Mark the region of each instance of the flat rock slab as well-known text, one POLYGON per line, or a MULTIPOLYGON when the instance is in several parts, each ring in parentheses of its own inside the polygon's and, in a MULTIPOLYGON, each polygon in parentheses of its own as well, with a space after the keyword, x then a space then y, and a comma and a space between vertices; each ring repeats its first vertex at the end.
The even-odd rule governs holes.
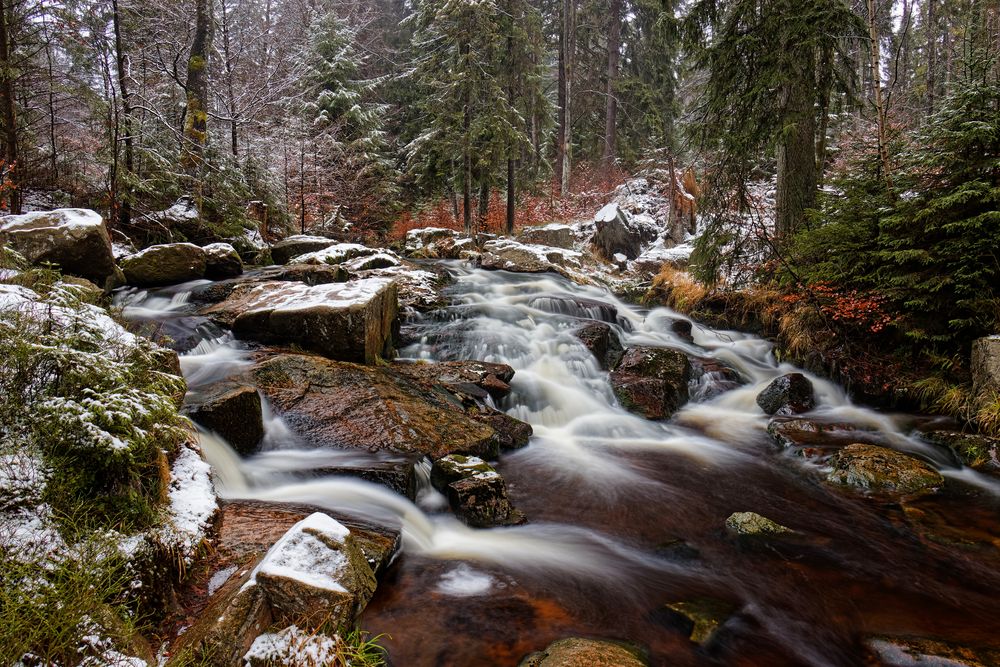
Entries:
POLYGON ((103 218, 95 211, 84 209, 58 209, 47 212, 36 212, 0 218, 0 243, 13 249, 33 264, 50 263, 57 265, 66 273, 88 279, 103 288, 113 287, 120 277, 113 253, 111 241, 103 218))
POLYGON ((393 339, 398 326, 398 303, 395 283, 390 279, 371 278, 343 283, 334 283, 310 286, 301 283, 278 281, 241 285, 234 289, 226 300, 202 312, 230 328, 237 337, 266 343, 293 344, 318 352, 332 359, 372 364, 381 357, 391 356, 393 339))
POLYGON ((403 454, 420 454, 438 458, 456 452, 493 457, 499 450, 500 440, 494 428, 471 417, 460 399, 440 385, 407 377, 390 367, 361 365, 334 361, 307 355, 284 354, 259 362, 249 374, 249 380, 263 392, 294 431, 312 445, 385 451, 403 454))

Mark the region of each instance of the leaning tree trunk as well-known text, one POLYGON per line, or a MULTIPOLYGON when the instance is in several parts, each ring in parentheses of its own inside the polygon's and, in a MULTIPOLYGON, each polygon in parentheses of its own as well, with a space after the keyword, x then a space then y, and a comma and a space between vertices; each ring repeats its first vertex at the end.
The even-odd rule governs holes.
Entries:
POLYGON ((5 176, 13 185, 10 191, 9 209, 12 214, 20 214, 22 209, 21 195, 17 175, 18 162, 16 97, 14 76, 12 64, 12 42, 7 12, 7 2, 0 0, 0 111, 3 123, 3 140, 4 148, 3 155, 5 176))
POLYGON ((804 218, 805 211, 814 205, 817 182, 815 152, 815 120, 814 57, 812 45, 787 45, 787 79, 780 91, 782 127, 777 145, 777 174, 775 230, 778 240, 788 238, 800 225, 804 218))
POLYGON ((194 36, 189 56, 186 82, 187 102, 184 131, 184 147, 182 153, 182 166, 192 181, 199 205, 202 193, 202 175, 207 137, 207 127, 209 92, 209 76, 208 63, 211 50, 213 13, 212 8, 212 0, 196 0, 196 20, 194 36))
POLYGON ((610 179, 616 158, 616 141, 617 107, 616 85, 618 74, 621 45, 621 17, 623 0, 611 0, 609 15, 608 49, 605 116, 604 151, 602 160, 605 177, 610 179))

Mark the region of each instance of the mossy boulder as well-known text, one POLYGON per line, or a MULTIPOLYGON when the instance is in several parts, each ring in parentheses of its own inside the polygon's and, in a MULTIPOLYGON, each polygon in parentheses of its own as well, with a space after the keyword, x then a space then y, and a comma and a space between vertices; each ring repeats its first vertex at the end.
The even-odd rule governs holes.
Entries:
POLYGON ((205 277, 214 280, 236 277, 243 273, 243 262, 237 250, 231 245, 227 243, 214 243, 203 247, 206 257, 206 270, 205 277))
POLYGON ((468 525, 481 528, 524 523, 525 516, 514 508, 508 497, 505 482, 498 472, 481 458, 456 454, 443 457, 434 462, 431 476, 432 484, 448 497, 449 503, 457 516, 468 525))
POLYGON ((624 348, 620 336, 608 323, 595 321, 584 324, 573 331, 574 334, 594 356, 602 369, 609 370, 616 367, 624 354, 624 348))
POLYGON ((524 243, 535 244, 568 249, 573 249, 576 239, 573 228, 567 225, 553 223, 542 226, 525 227, 518 236, 518 240, 524 243))
POLYGON ((613 390, 623 407, 651 420, 666 420, 689 400, 688 384, 691 376, 691 365, 687 356, 679 351, 665 348, 635 347, 627 350, 610 376, 613 390))
POLYGON ((727 529, 736 535, 758 537, 794 533, 791 529, 761 515, 753 512, 735 512, 727 518, 725 524, 727 529))
POLYGON ((966 465, 980 471, 1000 476, 1000 438, 995 438, 982 435, 949 431, 933 431, 921 434, 923 440, 951 449, 966 465))
POLYGON ((844 448, 832 457, 829 462, 833 469, 827 476, 827 480, 835 484, 846 486, 869 492, 894 496, 916 496, 934 492, 943 485, 944 480, 940 473, 924 461, 888 448, 865 444, 855 443, 844 448))
POLYGON ((709 642, 717 629, 736 611, 737 606, 730 602, 714 598, 701 598, 669 603, 665 607, 682 618, 690 638, 694 643, 705 644, 709 642))
POLYGON ((205 278, 207 266, 207 253, 200 247, 190 243, 171 243, 151 246, 134 254, 124 257, 121 261, 121 266, 128 284, 143 287, 163 286, 205 278))
POLYGON ((774 380, 762 391, 758 394, 756 401, 759 407, 768 415, 791 415, 805 413, 815 408, 815 398, 812 382, 800 373, 790 373, 779 377, 774 380))
POLYGON ((276 264, 282 265, 287 263, 294 257, 324 249, 336 244, 336 240, 324 237, 301 235, 295 235, 286 238, 274 244, 270 250, 271 259, 276 264))
POLYGON ((542 651, 531 654, 522 660, 519 667, 647 667, 649 663, 641 651, 632 645, 611 641, 580 638, 568 638, 554 642, 542 651))

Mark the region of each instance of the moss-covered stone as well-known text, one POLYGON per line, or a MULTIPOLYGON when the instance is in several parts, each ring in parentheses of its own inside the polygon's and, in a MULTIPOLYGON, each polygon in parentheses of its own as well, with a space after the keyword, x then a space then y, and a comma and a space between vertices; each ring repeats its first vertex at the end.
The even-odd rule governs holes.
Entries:
POLYGON ((788 528, 754 512, 737 512, 730 515, 725 522, 726 528, 735 534, 743 536, 763 536, 785 534, 795 532, 788 528))
POLYGON ((933 492, 943 485, 944 480, 939 472, 923 461, 888 448, 865 444, 855 443, 844 448, 829 460, 833 469, 827 476, 827 480, 833 483, 875 493, 896 496, 915 496, 933 492))
POLYGON ((611 641, 580 638, 568 638, 554 642, 542 651, 531 654, 520 663, 520 667, 646 667, 648 663, 641 650, 632 645, 611 641))
POLYGON ((670 418, 689 398, 688 384, 691 374, 691 365, 687 356, 680 351, 664 348, 636 347, 628 349, 610 376, 612 387, 616 396, 625 408, 652 420, 664 420, 670 418))

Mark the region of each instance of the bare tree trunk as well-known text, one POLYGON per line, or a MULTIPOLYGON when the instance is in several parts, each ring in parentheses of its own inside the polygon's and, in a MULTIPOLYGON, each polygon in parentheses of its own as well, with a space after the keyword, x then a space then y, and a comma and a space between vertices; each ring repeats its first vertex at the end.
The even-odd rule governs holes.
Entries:
POLYGON ((48 117, 48 129, 50 148, 50 176, 52 185, 56 185, 58 181, 58 159, 56 141, 56 123, 54 72, 52 53, 52 46, 47 17, 43 14, 42 23, 47 70, 47 95, 48 117))
POLYGON ((234 77, 230 36, 229 19, 225 1, 220 4, 222 19, 221 23, 223 39, 223 53, 226 76, 226 87, 228 98, 230 121, 230 135, 231 151, 234 158, 238 158, 238 124, 235 93, 234 88, 234 77))
MULTIPOLYGON (((468 82, 464 94, 463 125, 463 224, 465 232, 474 236, 472 224, 471 199, 472 163, 471 156, 471 92, 468 82)), ((468 57, 470 47, 469 43, 464 43, 459 47, 463 60, 468 57)))
POLYGON ((876 0, 867 0, 870 43, 870 58, 872 74, 872 81, 873 103, 876 111, 877 133, 877 144, 885 187, 891 196, 892 190, 892 183, 888 149, 887 120, 887 110, 884 102, 882 85, 880 36, 878 28, 878 8, 876 0))
POLYGON ((780 137, 777 149, 777 177, 775 223, 778 239, 787 239, 800 225, 804 218, 805 211, 814 205, 816 185, 814 86, 815 76, 813 47, 809 45, 790 45, 785 46, 787 55, 787 80, 780 91, 783 124, 785 128, 780 137))
POLYGON ((559 48, 559 66, 558 99, 559 108, 556 165, 556 176, 560 195, 568 193, 571 164, 571 111, 573 71, 575 44, 575 28, 576 0, 562 0, 562 6, 559 48))
POLYGON ((621 46, 621 29, 623 0, 611 0, 609 14, 607 74, 606 91, 605 118, 604 151, 602 160, 605 177, 610 179, 616 158, 617 96, 616 92, 621 46))
POLYGON ((132 108, 128 80, 128 58, 124 49, 121 27, 121 17, 118 0, 112 0, 113 17, 113 24, 115 39, 115 49, 118 85, 122 104, 122 115, 121 120, 124 148, 124 166, 126 183, 119 206, 118 224, 127 228, 131 223, 131 207, 133 195, 130 183, 134 168, 134 156, 132 108))
POLYGON ((10 192, 9 211, 14 214, 20 214, 22 210, 22 202, 18 176, 18 163, 16 96, 12 56, 13 46, 7 12, 7 4, 5 0, 0 0, 0 111, 3 121, 4 162, 3 166, 6 176, 14 185, 10 192))
POLYGON ((304 137, 300 137, 300 149, 299 180, 300 230, 302 234, 305 234, 306 212, 305 185, 305 165, 304 161, 305 155, 305 142, 304 137))
POLYGON ((478 201, 477 232, 485 230, 489 209, 490 187, 490 178, 488 172, 483 172, 480 177, 480 188, 478 201))
POLYGON ((833 83, 833 49, 831 45, 826 44, 822 47, 818 72, 819 111, 820 125, 817 135, 816 144, 816 170, 818 183, 822 185, 824 179, 827 149, 827 136, 830 111, 831 95, 833 83))
POLYGON ((937 59, 937 43, 936 14, 935 7, 938 0, 927 0, 927 23, 926 27, 927 39, 927 57, 928 61, 926 75, 926 109, 928 117, 934 113, 937 59))
POLYGON ((207 124, 209 100, 209 59, 212 47, 213 0, 196 0, 196 20, 194 36, 189 56, 186 83, 187 101, 184 128, 184 149, 182 153, 182 165, 194 182, 196 197, 200 206, 202 191, 202 174, 205 150, 207 142, 207 124))

